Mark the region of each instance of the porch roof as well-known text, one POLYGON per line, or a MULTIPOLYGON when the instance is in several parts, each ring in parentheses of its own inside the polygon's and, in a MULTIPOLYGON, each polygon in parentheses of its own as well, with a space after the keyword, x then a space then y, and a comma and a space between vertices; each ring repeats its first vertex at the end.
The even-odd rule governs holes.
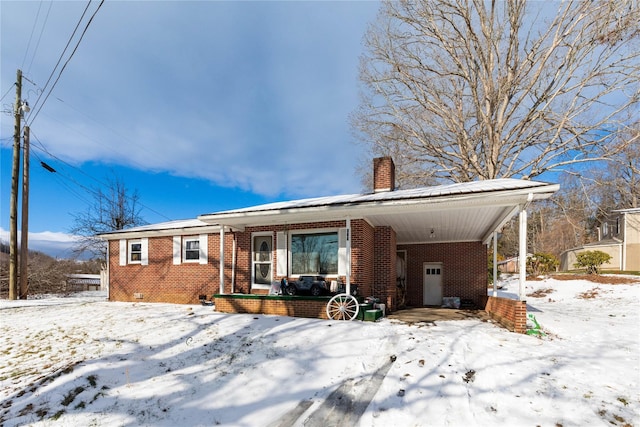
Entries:
POLYGON ((557 184, 513 179, 496 179, 413 189, 360 194, 322 197, 279 202, 201 215, 197 218, 205 223, 243 230, 246 226, 277 225, 310 222, 352 219, 364 219, 374 226, 390 226, 397 232, 397 243, 443 242, 462 241, 489 241, 494 230, 499 230, 520 208, 533 200, 547 199, 560 188, 557 184))

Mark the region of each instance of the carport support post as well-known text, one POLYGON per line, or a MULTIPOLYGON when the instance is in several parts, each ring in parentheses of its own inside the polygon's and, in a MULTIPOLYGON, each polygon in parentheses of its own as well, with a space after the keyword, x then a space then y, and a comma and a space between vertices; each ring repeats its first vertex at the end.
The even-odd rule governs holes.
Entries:
POLYGON ((493 297, 497 297, 498 296, 497 289, 497 279, 498 275, 497 270, 497 239, 498 235, 497 231, 494 231, 493 234, 493 297))
POLYGON ((519 214, 519 256, 518 260, 519 266, 519 284, 518 299, 522 301, 524 297, 524 292, 526 277, 526 268, 527 246, 527 215, 526 206, 523 206, 519 214))
POLYGON ((220 273, 219 294, 224 294, 224 241, 225 235, 224 226, 220 225, 220 247, 219 254, 220 252, 219 259, 220 264, 219 267, 220 273))
POLYGON ((346 219, 346 254, 347 258, 346 273, 346 282, 345 286, 347 295, 351 294, 350 278, 351 270, 351 222, 349 216, 346 219))

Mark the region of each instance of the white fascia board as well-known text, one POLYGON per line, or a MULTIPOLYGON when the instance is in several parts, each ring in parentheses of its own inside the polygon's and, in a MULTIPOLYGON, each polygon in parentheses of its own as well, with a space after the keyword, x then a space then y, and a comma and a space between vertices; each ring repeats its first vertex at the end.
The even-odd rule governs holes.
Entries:
POLYGON ((104 240, 112 240, 127 239, 147 237, 155 237, 179 235, 195 235, 213 233, 219 233, 220 227, 219 225, 206 225, 208 226, 162 229, 152 230, 154 229, 134 231, 136 230, 128 231, 125 230, 111 233, 106 233, 98 235, 98 237, 104 240))
POLYGON ((493 237, 493 233, 502 229, 505 224, 519 212, 520 206, 518 205, 510 209, 508 208, 504 211, 504 215, 494 224, 487 230, 487 232, 483 238, 482 241, 485 245, 489 243, 493 237))

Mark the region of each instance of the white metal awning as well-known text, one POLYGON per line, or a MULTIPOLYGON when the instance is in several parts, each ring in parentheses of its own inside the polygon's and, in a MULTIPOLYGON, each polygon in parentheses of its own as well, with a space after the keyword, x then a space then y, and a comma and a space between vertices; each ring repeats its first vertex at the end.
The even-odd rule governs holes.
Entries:
POLYGON ((417 189, 403 190, 366 194, 334 196, 274 203, 245 208, 202 215, 197 218, 206 223, 226 226, 242 230, 248 226, 255 226, 352 219, 363 219, 375 226, 390 226, 396 231, 398 244, 430 242, 482 241, 486 243, 490 240, 493 232, 499 229, 526 204, 533 200, 547 199, 560 188, 557 184, 511 179, 500 179, 447 185, 417 189))

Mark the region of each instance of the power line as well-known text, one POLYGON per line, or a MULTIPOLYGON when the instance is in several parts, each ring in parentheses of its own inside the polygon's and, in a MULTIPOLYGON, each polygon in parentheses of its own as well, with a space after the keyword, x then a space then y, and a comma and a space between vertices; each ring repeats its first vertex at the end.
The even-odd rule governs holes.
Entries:
POLYGON ((31 60, 27 69, 27 74, 29 73, 39 47, 42 36, 44 32, 53 3, 53 1, 50 1, 48 10, 39 35, 31 60))
POLYGON ((2 97, 1 99, 0 97, 0 102, 2 102, 7 95, 11 92, 16 83, 14 82, 7 91, 2 97))
MULTIPOLYGON (((42 97, 42 93, 38 98, 34 106, 35 112, 28 117, 25 121, 28 121, 29 126, 33 123, 44 105, 55 87, 56 86, 66 67, 75 54, 87 31, 97 13, 105 2, 102 0, 86 24, 84 29, 73 50, 60 70, 56 79, 47 93, 42 103, 38 103, 42 97)), ((63 57, 77 30, 91 3, 91 0, 90 0, 85 9, 68 42, 50 76, 45 85, 45 90, 48 85, 63 57)))
MULTIPOLYGON (((94 177, 76 166, 69 163, 48 151, 42 142, 34 135, 33 130, 31 130, 31 138, 38 143, 39 147, 37 147, 32 142, 32 149, 38 149, 45 153, 52 158, 77 171, 99 184, 102 187, 108 188, 109 184, 102 181, 94 177)), ((62 174, 59 170, 55 170, 55 174, 69 181, 83 189, 90 194, 94 196, 99 196, 99 192, 94 189, 88 187, 79 182, 69 175, 69 176, 62 174)), ((157 215, 169 221, 173 219, 153 209, 137 200, 135 200, 140 206, 157 215)), ((132 197, 125 195, 130 201, 134 201, 132 197)), ((39 156, 35 154, 39 161, 43 162, 39 156)))
MULTIPOLYGON (((68 191, 77 198, 88 205, 92 203, 78 192, 69 186, 63 179, 68 179, 62 175, 56 172, 59 172, 52 168, 46 163, 42 160, 40 156, 34 151, 30 154, 32 154, 41 162, 41 166, 53 174, 56 181, 68 191)), ((86 192, 89 190, 85 188, 86 192)))
POLYGON ((91 0, 89 1, 84 10, 74 30, 69 38, 65 47, 60 55, 56 64, 52 70, 41 92, 33 106, 35 108, 39 102, 44 92, 55 73, 55 72, 63 58, 65 53, 72 41, 89 7, 91 0))

